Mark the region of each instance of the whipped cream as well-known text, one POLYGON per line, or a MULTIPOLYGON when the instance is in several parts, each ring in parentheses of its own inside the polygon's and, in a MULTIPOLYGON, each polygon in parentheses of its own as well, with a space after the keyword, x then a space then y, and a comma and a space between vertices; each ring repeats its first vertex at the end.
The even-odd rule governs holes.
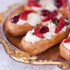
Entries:
POLYGON ((64 47, 65 47, 70 50, 70 43, 63 43, 64 47))
MULTIPOLYGON (((48 32, 42 35, 45 37, 43 40, 50 39, 52 38, 52 35, 56 35, 55 32, 56 25, 52 23, 48 23, 50 24, 46 26, 50 27, 49 28, 49 32, 48 32)), ((26 34, 25 41, 29 42, 34 43, 41 40, 43 39, 38 37, 37 36, 32 34, 34 32, 34 28, 32 31, 30 31, 26 34)))
POLYGON ((65 25, 62 30, 61 29, 60 34, 61 32, 65 32, 67 28, 65 25))
POLYGON ((30 13, 28 16, 28 20, 27 18, 28 24, 30 24, 32 26, 36 26, 36 25, 41 23, 42 22, 42 18, 41 15, 40 15, 36 13, 30 13))
POLYGON ((52 0, 40 0, 40 3, 44 9, 46 9, 50 11, 53 11, 57 9, 57 8, 54 3, 56 1, 52 0))
POLYGON ((59 19, 63 16, 62 15, 61 13, 58 13, 57 17, 56 15, 57 19, 59 19))
MULTIPOLYGON (((70 42, 66 43, 63 42, 64 47, 65 47, 70 50, 70 42)), ((69 35, 70 37, 70 34, 69 35)))
POLYGON ((32 7, 33 10, 38 11, 40 11, 44 8, 40 7, 32 7))
POLYGON ((19 21, 15 24, 19 25, 23 25, 28 22, 25 20, 23 20, 19 19, 19 21))
POLYGON ((33 30, 28 32, 25 37, 25 41, 28 42, 34 43, 41 40, 41 38, 37 37, 38 36, 31 34, 34 32, 34 28, 33 30))
POLYGON ((47 25, 49 29, 49 33, 48 31, 47 33, 43 34, 45 38, 45 41, 47 39, 51 39, 53 35, 56 35, 55 31, 56 27, 56 25, 51 22, 52 23, 50 23, 47 25))

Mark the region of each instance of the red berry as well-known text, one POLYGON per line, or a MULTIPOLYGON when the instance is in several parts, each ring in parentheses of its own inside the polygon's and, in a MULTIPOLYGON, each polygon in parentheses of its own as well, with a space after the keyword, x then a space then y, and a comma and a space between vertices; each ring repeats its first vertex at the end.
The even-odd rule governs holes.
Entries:
POLYGON ((46 16, 45 17, 42 21, 45 22, 52 19, 56 17, 58 13, 57 12, 56 10, 52 12, 46 16))
POLYGON ((70 37, 68 37, 62 42, 66 43, 70 42, 70 37))
POLYGON ((62 4, 62 7, 65 8, 67 7, 67 0, 61 0, 62 4))
POLYGON ((22 12, 20 16, 20 19, 25 20, 27 20, 27 16, 28 14, 34 12, 31 10, 27 10, 23 12, 22 12))
POLYGON ((50 12, 47 10, 42 10, 41 15, 43 16, 47 16, 50 12))
POLYGON ((12 23, 17 23, 19 20, 19 15, 15 15, 17 16, 14 16, 11 20, 12 23))
POLYGON ((41 7, 40 3, 39 5, 35 0, 29 0, 28 5, 30 6, 41 7))
POLYGON ((37 26, 34 30, 36 36, 42 38, 44 38, 43 34, 40 32, 40 28, 38 27, 37 26))
POLYGON ((55 22, 59 20, 57 18, 53 18, 52 21, 55 22))
POLYGON ((55 2, 55 6, 58 8, 59 8, 63 5, 62 4, 61 0, 56 0, 55 2))
POLYGON ((59 22, 57 27, 56 28, 55 33, 57 33, 61 31, 66 24, 65 23, 64 17, 63 19, 61 16, 61 20, 59 22))
POLYGON ((44 33, 49 32, 49 28, 47 26, 43 26, 40 30, 41 33, 44 33))

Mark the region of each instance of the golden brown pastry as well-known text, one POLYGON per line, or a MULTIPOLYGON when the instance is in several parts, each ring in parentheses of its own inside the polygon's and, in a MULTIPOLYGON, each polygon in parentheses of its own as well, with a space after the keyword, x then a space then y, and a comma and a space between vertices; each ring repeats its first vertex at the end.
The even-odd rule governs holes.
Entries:
MULTIPOLYGON (((31 13, 33 13, 33 14, 33 15, 37 15, 38 16, 37 14, 34 14, 35 13, 37 13, 35 11, 31 10, 25 10, 24 6, 23 6, 19 8, 10 13, 11 14, 7 17, 5 25, 6 30, 10 32, 13 36, 18 36, 25 35, 27 32, 35 27, 35 25, 31 26, 33 25, 28 24, 27 19, 28 18, 27 15, 31 13)), ((40 20, 42 19, 41 18, 40 16, 39 16, 39 18, 41 19, 39 20, 37 20, 41 22, 40 20)), ((40 26, 40 23, 38 22, 38 26, 40 26)), ((35 19, 35 18, 34 17, 34 19, 35 19)), ((36 22, 36 24, 37 24, 37 23, 36 22)))
POLYGON ((60 45, 60 48, 59 46, 61 56, 68 61, 70 61, 70 36, 65 39, 63 41, 60 45))
POLYGON ((59 43, 65 38, 68 36, 69 32, 69 30, 66 25, 65 21, 63 17, 61 17, 59 22, 58 23, 58 24, 51 22, 49 22, 49 24, 45 26, 41 27, 37 27, 33 29, 33 30, 28 32, 25 37, 24 36, 21 42, 21 45, 23 49, 21 50, 24 50, 31 54, 36 55, 40 54, 48 49, 53 46, 59 43))

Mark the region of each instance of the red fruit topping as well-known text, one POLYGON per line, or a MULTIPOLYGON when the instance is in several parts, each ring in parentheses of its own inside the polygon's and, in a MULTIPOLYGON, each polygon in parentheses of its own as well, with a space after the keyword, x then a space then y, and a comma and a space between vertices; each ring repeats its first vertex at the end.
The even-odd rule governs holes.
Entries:
POLYGON ((63 5, 62 4, 61 0, 56 0, 55 2, 55 6, 58 8, 59 8, 63 5))
POLYGON ((65 8, 67 7, 67 0, 61 0, 62 4, 62 7, 65 8))
POLYGON ((56 33, 60 32, 66 24, 65 25, 65 21, 63 17, 61 17, 57 26, 55 32, 56 33))
POLYGON ((34 12, 31 10, 27 10, 23 12, 22 12, 20 16, 20 19, 25 20, 27 20, 27 16, 28 14, 34 12))
POLYGON ((12 23, 17 23, 19 20, 19 15, 15 15, 17 16, 14 16, 11 20, 12 23))
POLYGON ((47 16, 50 12, 47 10, 42 10, 41 15, 43 16, 47 16))
POLYGON ((49 28, 47 26, 43 26, 40 30, 41 33, 44 33, 49 32, 49 28))
POLYGON ((42 38, 44 38, 43 34, 40 32, 40 28, 38 27, 37 26, 34 30, 36 36, 42 38))
POLYGON ((70 37, 68 37, 62 42, 66 43, 70 42, 70 37))
POLYGON ((58 14, 56 10, 52 12, 46 16, 45 17, 42 21, 45 22, 54 18, 55 18, 57 14, 58 14))
POLYGON ((29 0, 28 5, 30 6, 41 7, 40 3, 39 5, 35 0, 29 0))
POLYGON ((57 18, 53 18, 52 21, 55 22, 59 20, 57 18))

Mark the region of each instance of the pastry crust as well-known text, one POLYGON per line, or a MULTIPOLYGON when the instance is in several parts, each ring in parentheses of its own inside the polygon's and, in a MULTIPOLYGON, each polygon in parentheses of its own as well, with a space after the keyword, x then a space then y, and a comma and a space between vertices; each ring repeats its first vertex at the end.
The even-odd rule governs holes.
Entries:
MULTIPOLYGON (((23 7, 25 6, 20 6, 22 7, 18 8, 12 12, 10 14, 7 18, 5 23, 5 27, 8 32, 9 32, 14 36, 20 36, 25 35, 28 31, 33 29, 34 27, 30 25, 27 23, 23 24, 25 25, 20 25, 14 24, 11 22, 11 18, 12 16, 21 12, 26 9, 23 7)), ((38 25, 39 26, 42 24, 38 25)))
POLYGON ((65 18, 68 18, 68 9, 66 7, 65 9, 61 9, 61 10, 58 9, 57 11, 62 14, 65 18))
POLYGON ((59 48, 61 56, 68 61, 70 61, 70 50, 66 48, 63 44, 64 43, 61 43, 59 48))
POLYGON ((57 35, 52 37, 52 39, 42 40, 39 41, 34 43, 28 42, 25 41, 25 37, 24 36, 21 42, 22 50, 24 50, 29 53, 35 55, 37 55, 45 51, 55 45, 59 43, 65 38, 66 38, 69 33, 69 29, 68 28, 65 32, 59 33, 57 35))

